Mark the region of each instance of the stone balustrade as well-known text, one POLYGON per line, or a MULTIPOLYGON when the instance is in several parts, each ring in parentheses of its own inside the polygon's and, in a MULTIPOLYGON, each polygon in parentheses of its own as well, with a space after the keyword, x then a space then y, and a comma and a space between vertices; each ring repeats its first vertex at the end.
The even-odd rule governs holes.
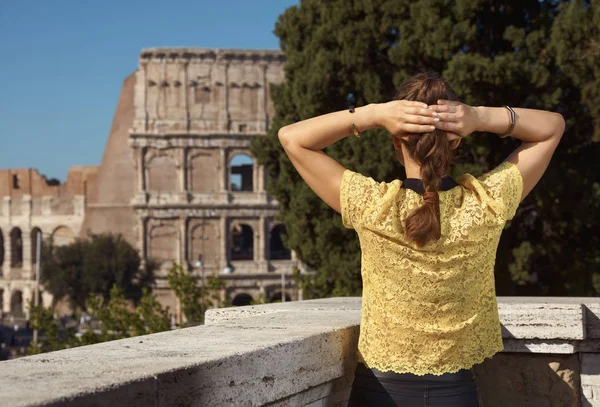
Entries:
MULTIPOLYGON (((208 310, 206 325, 120 340, 0 362, 0 406, 244 406, 295 407, 345 406, 354 376, 359 329, 361 298, 352 297, 323 299, 208 310)), ((504 351, 474 367, 485 407, 508 406, 531 406, 600 407, 600 298, 528 297, 497 297, 505 347, 504 351)))

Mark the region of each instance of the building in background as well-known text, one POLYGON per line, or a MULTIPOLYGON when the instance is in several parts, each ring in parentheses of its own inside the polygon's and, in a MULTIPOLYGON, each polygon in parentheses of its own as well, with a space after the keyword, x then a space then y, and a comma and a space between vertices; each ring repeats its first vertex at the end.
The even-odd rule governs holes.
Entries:
MULTIPOLYGON (((245 305, 262 293, 268 302, 282 299, 282 273, 286 276, 285 300, 301 299, 302 293, 294 288, 292 273, 295 266, 305 273, 304 267, 281 242, 286 229, 274 220, 279 204, 266 192, 265 183, 267 178, 263 167, 256 164, 248 149, 252 138, 266 135, 275 111, 269 95, 271 85, 282 83, 284 56, 280 51, 256 50, 224 50, 185 48, 156 48, 141 51, 138 69, 124 80, 109 136, 100 167, 73 167, 65 184, 52 187, 34 170, 3 170, 0 217, 4 252, 0 282, 4 312, 22 312, 33 292, 32 233, 39 228, 46 235, 67 241, 69 237, 106 232, 120 233, 138 249, 143 259, 154 258, 161 263, 154 292, 162 304, 176 310, 176 298, 167 285, 167 271, 173 262, 179 263, 197 276, 216 274, 227 282, 226 293, 234 305, 245 305), (11 245, 24 253, 21 266, 16 262, 11 245), (16 194, 11 176, 15 175, 24 178, 16 194), (21 236, 21 246, 13 242, 13 234, 21 236)), ((45 296, 44 303, 48 304, 52 297, 45 296)))
MULTIPOLYGON (((98 170, 96 166, 89 167, 71 167, 65 183, 58 185, 49 185, 46 178, 33 169, 20 169, 0 170, 0 302, 2 314, 23 318, 34 292, 37 234, 41 231, 43 238, 52 238, 55 243, 60 245, 73 242, 80 231, 85 217, 88 193, 93 187, 98 170)), ((50 305, 52 297, 48 292, 40 294, 44 304, 50 305)))

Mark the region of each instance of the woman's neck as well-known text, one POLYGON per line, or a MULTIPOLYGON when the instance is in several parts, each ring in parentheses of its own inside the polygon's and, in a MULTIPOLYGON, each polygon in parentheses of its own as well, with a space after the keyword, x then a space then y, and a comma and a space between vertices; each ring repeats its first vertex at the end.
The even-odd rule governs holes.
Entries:
POLYGON ((404 163, 406 175, 407 178, 414 178, 421 179, 420 170, 420 166, 413 161, 409 159, 409 160, 405 159, 408 157, 404 157, 404 163))

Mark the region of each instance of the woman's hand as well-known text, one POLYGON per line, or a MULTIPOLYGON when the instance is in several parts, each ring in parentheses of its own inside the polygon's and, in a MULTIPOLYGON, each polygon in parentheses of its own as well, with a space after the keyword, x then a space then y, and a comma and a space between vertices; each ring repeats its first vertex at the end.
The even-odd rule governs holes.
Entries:
POLYGON ((470 134, 479 128, 481 122, 477 108, 456 101, 442 100, 438 100, 438 104, 428 106, 431 110, 439 114, 440 121, 435 124, 435 128, 457 134, 462 138, 470 134))
POLYGON ((427 104, 421 102, 402 100, 395 100, 393 101, 374 105, 373 118, 375 126, 384 128, 393 135, 397 135, 403 133, 420 133, 429 132, 435 129, 434 125, 439 122, 438 114, 427 106, 427 104))

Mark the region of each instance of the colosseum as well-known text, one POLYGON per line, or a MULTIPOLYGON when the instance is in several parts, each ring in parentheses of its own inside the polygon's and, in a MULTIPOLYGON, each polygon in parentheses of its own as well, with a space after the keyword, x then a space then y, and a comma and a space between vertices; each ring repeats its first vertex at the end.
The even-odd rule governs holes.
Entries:
MULTIPOLYGON (((201 281, 208 273, 217 275, 228 284, 221 297, 231 299, 232 305, 245 305, 262 294, 267 301, 302 299, 302 291, 293 285, 292 272, 295 267, 305 274, 307 268, 281 243, 285 228, 275 220, 279 203, 265 191, 267 178, 263 167, 255 162, 249 150, 251 139, 266 135, 275 110, 269 95, 270 87, 284 80, 284 56, 280 51, 179 48, 154 48, 141 51, 138 69, 124 80, 100 166, 71 167, 66 182, 51 186, 35 169, 9 169, 0 171, 0 295, 3 314, 23 318, 34 293, 36 250, 36 236, 52 237, 55 244, 64 244, 91 233, 113 232, 121 234, 138 249, 142 259, 156 258, 161 265, 153 292, 162 304, 177 311, 177 300, 167 284, 166 272, 173 262, 181 264, 201 281)), ((41 288, 41 299, 46 306, 52 304, 52 295, 41 288)))

